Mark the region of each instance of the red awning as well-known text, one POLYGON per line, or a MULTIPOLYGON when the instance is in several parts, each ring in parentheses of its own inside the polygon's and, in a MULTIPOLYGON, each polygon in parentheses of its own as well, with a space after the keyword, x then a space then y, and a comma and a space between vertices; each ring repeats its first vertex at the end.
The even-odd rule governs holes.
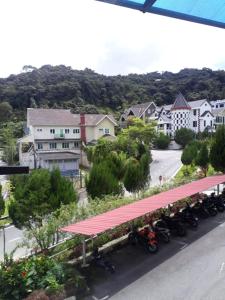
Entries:
POLYGON ((63 231, 73 233, 86 235, 90 236, 102 233, 106 231, 114 228, 122 224, 133 220, 139 217, 143 216, 167 205, 206 190, 221 183, 225 183, 225 175, 219 175, 205 178, 174 188, 170 190, 135 202, 93 217, 62 228, 60 229, 63 231))

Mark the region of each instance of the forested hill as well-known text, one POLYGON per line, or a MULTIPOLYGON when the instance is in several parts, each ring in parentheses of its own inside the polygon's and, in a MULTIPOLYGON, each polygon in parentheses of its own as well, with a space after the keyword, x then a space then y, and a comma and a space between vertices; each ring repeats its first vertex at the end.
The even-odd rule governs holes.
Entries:
POLYGON ((166 72, 162 73, 154 72, 141 75, 135 74, 131 74, 127 76, 107 76, 98 74, 88 68, 83 71, 73 70, 71 67, 46 65, 38 69, 30 66, 24 67, 24 72, 18 75, 12 75, 4 79, 0 79, 0 102, 9 102, 13 108, 14 113, 20 114, 25 111, 27 107, 45 107, 54 108, 58 107, 69 108, 76 112, 82 110, 88 112, 94 112, 101 111, 108 108, 118 113, 128 106, 135 103, 141 102, 154 101, 159 105, 172 103, 177 93, 181 91, 188 100, 192 100, 204 98, 212 100, 225 98, 225 70, 215 71, 205 68, 201 70, 193 69, 184 69, 177 73, 166 72))

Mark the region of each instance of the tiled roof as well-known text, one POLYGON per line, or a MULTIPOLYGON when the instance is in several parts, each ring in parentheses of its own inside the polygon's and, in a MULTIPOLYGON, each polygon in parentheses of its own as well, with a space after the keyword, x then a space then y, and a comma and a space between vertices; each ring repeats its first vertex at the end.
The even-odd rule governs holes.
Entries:
MULTIPOLYGON (((68 126, 79 126, 80 124, 80 115, 78 114, 72 114, 70 110, 60 109, 38 109, 28 108, 27 111, 27 120, 28 126, 32 125, 33 126, 68 126)), ((107 117, 116 125, 118 124, 112 115, 96 114, 85 114, 85 125, 88 126, 93 126, 97 125, 100 121, 107 117)))
POLYGON ((212 113, 214 117, 219 116, 225 116, 225 108, 219 108, 221 109, 216 109, 212 110, 212 113))
POLYGON ((174 104, 172 105, 171 110, 182 109, 189 109, 190 111, 191 107, 190 106, 184 97, 181 93, 179 93, 175 100, 174 104))

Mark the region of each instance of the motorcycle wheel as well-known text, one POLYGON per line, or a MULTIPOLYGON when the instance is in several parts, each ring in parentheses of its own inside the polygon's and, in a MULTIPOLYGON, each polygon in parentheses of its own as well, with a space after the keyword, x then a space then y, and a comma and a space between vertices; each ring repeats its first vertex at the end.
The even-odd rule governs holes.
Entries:
POLYGON ((209 212, 210 216, 216 216, 217 214, 217 210, 215 209, 209 209, 209 212))
POLYGON ((128 241, 131 245, 135 246, 137 244, 137 240, 135 236, 131 233, 128 235, 128 241))
POLYGON ((217 209, 219 212, 224 212, 225 211, 225 207, 223 205, 219 205, 218 204, 217 209))
POLYGON ((178 236, 182 237, 186 235, 186 231, 184 227, 183 226, 179 226, 177 229, 177 232, 178 236))
POLYGON ((156 244, 148 244, 147 247, 148 252, 151 253, 156 253, 158 250, 158 245, 156 244))
POLYGON ((162 234, 162 239, 164 243, 169 243, 170 241, 170 236, 169 235, 165 233, 166 234, 162 234))
POLYGON ((194 220, 190 220, 189 223, 192 228, 197 228, 198 226, 198 221, 197 221, 193 219, 194 220))

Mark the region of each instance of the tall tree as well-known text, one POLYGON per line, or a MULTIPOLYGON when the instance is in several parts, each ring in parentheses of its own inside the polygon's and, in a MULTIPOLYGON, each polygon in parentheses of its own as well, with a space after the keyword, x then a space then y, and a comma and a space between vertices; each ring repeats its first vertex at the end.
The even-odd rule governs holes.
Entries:
POLYGON ((126 170, 124 178, 124 187, 125 187, 127 191, 132 192, 132 193, 137 192, 141 189, 142 185, 141 178, 142 180, 142 174, 140 164, 137 159, 131 158, 130 158, 127 163, 126 170))
POLYGON ((223 125, 224 126, 219 126, 216 131, 212 144, 210 152, 210 161, 214 169, 221 172, 225 173, 225 126, 223 125))
POLYGON ((14 225, 19 228, 24 228, 31 229, 34 227, 40 227, 48 216, 48 215, 56 210, 63 204, 68 204, 68 202, 76 202, 76 194, 72 187, 72 183, 64 179, 56 172, 51 173, 47 170, 43 169, 33 170, 31 174, 22 176, 18 175, 14 181, 15 183, 14 196, 15 200, 12 201, 9 206, 9 215, 13 221, 14 225), (63 187, 64 183, 66 187, 63 187))
POLYGON ((114 176, 109 167, 107 163, 103 161, 99 163, 95 163, 92 168, 89 175, 86 179, 86 186, 88 194, 93 198, 97 197, 100 198, 106 195, 111 194, 120 194, 121 192, 121 186, 118 179, 114 176))
POLYGON ((203 143, 199 151, 195 160, 195 164, 201 168, 204 173, 204 176, 206 176, 208 168, 209 162, 209 155, 208 148, 206 143, 203 143))
POLYGON ((2 123, 10 120, 10 119, 12 115, 13 110, 11 105, 7 102, 1 102, 0 105, 0 124, 2 121, 2 123))

